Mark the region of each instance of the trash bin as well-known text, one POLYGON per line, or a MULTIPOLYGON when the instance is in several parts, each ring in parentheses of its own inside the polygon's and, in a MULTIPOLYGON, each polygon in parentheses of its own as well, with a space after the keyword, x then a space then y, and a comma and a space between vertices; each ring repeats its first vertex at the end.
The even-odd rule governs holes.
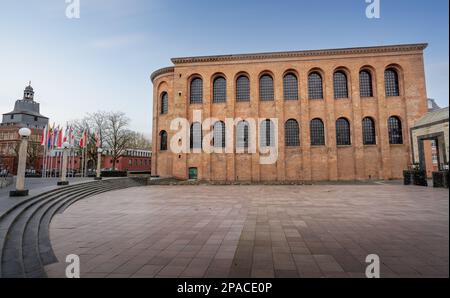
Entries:
POLYGON ((413 171, 409 170, 405 170, 403 173, 404 181, 404 185, 411 185, 413 180, 413 171))

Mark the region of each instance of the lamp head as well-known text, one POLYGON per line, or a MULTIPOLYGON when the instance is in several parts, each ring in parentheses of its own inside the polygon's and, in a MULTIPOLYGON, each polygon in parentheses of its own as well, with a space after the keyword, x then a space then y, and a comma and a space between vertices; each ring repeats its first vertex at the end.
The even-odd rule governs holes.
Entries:
POLYGON ((98 148, 97 151, 98 153, 102 154, 103 153, 103 149, 102 148, 98 148))
POLYGON ((18 134, 22 137, 29 137, 31 134, 31 130, 28 128, 21 128, 18 133, 20 133, 18 134))
POLYGON ((68 142, 64 142, 62 145, 63 149, 67 149, 70 148, 70 144, 68 142))

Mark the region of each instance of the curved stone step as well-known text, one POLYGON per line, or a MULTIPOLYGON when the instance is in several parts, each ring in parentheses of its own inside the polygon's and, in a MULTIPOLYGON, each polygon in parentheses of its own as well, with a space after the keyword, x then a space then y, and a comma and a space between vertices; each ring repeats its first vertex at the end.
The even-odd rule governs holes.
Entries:
POLYGON ((59 188, 39 195, 19 203, 9 210, 0 216, 0 252, 0 277, 46 277, 45 271, 43 266, 57 261, 52 248, 49 235, 49 229, 52 218, 58 212, 64 212, 67 208, 81 199, 93 196, 97 194, 132 187, 146 185, 146 179, 120 178, 73 185, 59 188))
POLYGON ((5 249, 5 243, 10 237, 9 233, 11 226, 23 212, 35 204, 39 202, 60 194, 66 191, 72 191, 87 186, 76 185, 78 186, 66 187, 57 189, 52 192, 47 192, 34 197, 17 204, 12 208, 4 213, 2 215, 0 219, 0 277, 3 276, 2 271, 2 264, 5 262, 3 257, 5 249))
MULTIPOLYGON (((7 232, 7 236, 2 253, 2 261, 1 265, 2 269, 2 277, 10 277, 12 278, 25 276, 25 269, 23 261, 22 249, 23 245, 23 237, 27 223, 32 217, 37 210, 48 203, 65 195, 63 191, 35 202, 23 208, 12 222, 7 232)), ((86 189, 86 187, 75 190, 73 189, 66 190, 67 196, 76 195, 86 189)), ((94 185, 89 185, 88 190, 96 186, 94 185)))
POLYGON ((92 186, 87 189, 83 189, 75 193, 72 192, 54 199, 39 207, 29 218, 26 224, 22 239, 22 256, 25 272, 25 277, 44 277, 46 276, 40 256, 38 240, 40 225, 42 218, 48 209, 55 205, 61 204, 68 200, 74 199, 72 197, 88 196, 99 191, 104 191, 104 187, 100 186, 92 186))

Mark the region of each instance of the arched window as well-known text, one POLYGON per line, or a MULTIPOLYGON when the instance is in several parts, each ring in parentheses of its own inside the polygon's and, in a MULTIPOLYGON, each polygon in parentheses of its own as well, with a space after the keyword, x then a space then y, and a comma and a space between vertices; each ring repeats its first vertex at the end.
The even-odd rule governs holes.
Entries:
POLYGON ((366 145, 376 145, 376 136, 375 125, 374 121, 371 117, 367 117, 365 118, 364 118, 362 123, 363 135, 363 144, 366 145))
POLYGON ((311 121, 310 125, 311 145, 314 146, 324 146, 325 144, 325 137, 324 124, 322 120, 317 118, 311 121))
POLYGON ((294 119, 289 119, 285 124, 285 145, 291 147, 295 147, 300 146, 299 127, 299 126, 298 122, 294 119))
POLYGON ((260 147, 271 147, 275 146, 275 140, 274 125, 272 121, 268 119, 266 119, 261 123, 260 138, 260 147))
POLYGON ((347 119, 343 118, 339 118, 336 122, 336 141, 338 146, 340 146, 351 145, 350 126, 349 122, 347 119))
POLYGON ((370 72, 366 70, 362 70, 360 73, 360 97, 373 97, 373 91, 372 76, 370 72))
POLYGON ((274 100, 274 87, 273 78, 269 75, 263 75, 260 79, 260 86, 259 91, 260 89, 260 100, 263 101, 270 101, 274 100))
POLYGON ((202 147, 202 127, 200 123, 196 122, 192 124, 190 130, 190 148, 193 149, 201 149, 202 147))
POLYGON ((244 75, 242 75, 237 78, 236 83, 236 101, 239 102, 243 102, 250 101, 250 82, 248 77, 244 75))
POLYGON ((313 100, 314 99, 323 99, 323 88, 322 79, 321 75, 317 72, 312 72, 308 77, 308 85, 309 99, 313 100))
POLYGON ((168 94, 167 92, 163 92, 161 96, 161 114, 167 114, 168 112, 168 94))
POLYGON ((167 142, 168 137, 167 132, 163 130, 163 131, 160 132, 160 150, 162 151, 166 151, 168 147, 168 142, 167 142))
POLYGON ((287 100, 298 100, 298 80, 296 75, 292 73, 289 73, 284 76, 283 80, 284 94, 284 99, 287 100))
POLYGON ((237 140, 236 139, 237 148, 249 148, 249 125, 247 121, 240 121, 237 125, 237 132, 236 136, 237 140))
POLYGON ((390 144, 403 144, 403 137, 401 120, 397 117, 393 116, 389 118, 388 122, 389 138, 390 144))
POLYGON ((348 87, 347 78, 346 74, 342 71, 336 71, 334 74, 333 78, 334 88, 334 98, 337 99, 344 98, 348 98, 348 87))
POLYGON ((386 96, 390 97, 391 96, 398 96, 400 95, 399 88, 399 84, 398 75, 397 71, 393 68, 390 68, 385 70, 385 82, 386 96))
POLYGON ((216 77, 218 78, 214 79, 213 86, 213 102, 215 103, 219 103, 226 102, 226 81, 224 77, 216 77))
POLYGON ((200 78, 195 78, 191 81, 190 88, 190 102, 191 104, 195 104, 202 103, 203 101, 203 80, 200 78))
POLYGON ((225 123, 221 121, 219 121, 214 124, 213 133, 213 139, 214 147, 217 148, 225 148, 225 143, 226 138, 225 129, 225 123))

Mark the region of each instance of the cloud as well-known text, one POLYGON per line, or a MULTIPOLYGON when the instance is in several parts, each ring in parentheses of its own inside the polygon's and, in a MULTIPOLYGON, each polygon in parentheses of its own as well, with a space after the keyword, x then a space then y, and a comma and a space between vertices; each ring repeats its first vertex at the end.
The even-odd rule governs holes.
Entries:
POLYGON ((130 34, 126 35, 121 35, 104 38, 98 39, 91 42, 91 47, 98 49, 112 49, 121 47, 125 47, 136 44, 144 40, 144 35, 140 34, 130 34))

